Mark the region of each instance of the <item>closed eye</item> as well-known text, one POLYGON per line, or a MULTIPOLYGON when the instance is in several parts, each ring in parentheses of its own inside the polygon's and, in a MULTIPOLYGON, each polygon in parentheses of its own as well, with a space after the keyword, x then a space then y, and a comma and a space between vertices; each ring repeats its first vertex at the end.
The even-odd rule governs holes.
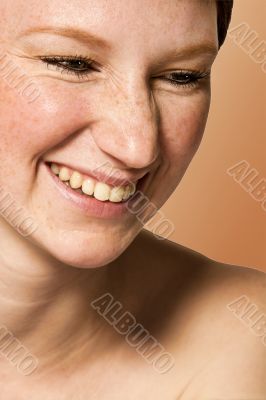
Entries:
MULTIPOLYGON (((98 71, 99 73, 99 69, 97 69, 97 63, 93 60, 89 58, 76 55, 78 56, 44 56, 39 58, 48 66, 55 66, 57 70, 61 71, 63 73, 73 74, 74 75, 81 79, 85 78, 93 72, 98 71)), ((210 77, 210 71, 189 71, 181 70, 163 76, 155 77, 153 78, 156 79, 160 78, 160 79, 165 81, 176 87, 195 87, 199 84, 200 80, 206 77, 210 77)))
POLYGON ((199 84, 201 79, 205 78, 210 76, 210 71, 188 71, 180 70, 182 71, 172 73, 167 75, 161 76, 159 78, 170 83, 172 85, 176 87, 195 87, 199 84))
POLYGON ((63 73, 68 73, 76 75, 80 79, 86 77, 94 71, 99 71, 96 69, 96 65, 95 61, 89 58, 77 56, 60 56, 44 57, 44 56, 39 58, 47 65, 48 69, 50 65, 51 66, 55 66, 57 70, 61 71, 63 73))

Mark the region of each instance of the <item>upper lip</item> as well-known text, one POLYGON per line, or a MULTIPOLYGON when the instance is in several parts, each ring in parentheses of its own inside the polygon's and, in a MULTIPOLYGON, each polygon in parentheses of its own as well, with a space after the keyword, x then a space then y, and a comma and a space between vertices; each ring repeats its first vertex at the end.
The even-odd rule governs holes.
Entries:
MULTIPOLYGON (((147 172, 141 173, 138 175, 131 175, 123 173, 118 171, 114 168, 110 171, 110 175, 106 174, 99 169, 91 170, 77 165, 73 165, 58 162, 54 161, 49 161, 49 164, 54 163, 58 165, 61 165, 70 169, 81 173, 87 176, 94 178, 99 181, 104 182, 113 186, 122 186, 132 184, 132 183, 137 184, 137 182, 147 174, 147 172)), ((103 169, 105 168, 103 164, 103 169)))

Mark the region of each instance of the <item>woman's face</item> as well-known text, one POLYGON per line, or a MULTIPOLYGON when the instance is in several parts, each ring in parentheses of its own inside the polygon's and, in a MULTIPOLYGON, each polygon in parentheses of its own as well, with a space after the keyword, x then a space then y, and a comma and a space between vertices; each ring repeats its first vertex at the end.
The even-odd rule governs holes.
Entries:
POLYGON ((2 0, 0 7, 1 28, 0 51, 0 187, 3 193, 8 193, 21 208, 33 218, 38 228, 29 239, 66 264, 82 267, 91 267, 105 265, 118 257, 134 238, 142 227, 135 215, 128 210, 121 212, 121 204, 93 200, 71 189, 51 175, 47 162, 53 162, 88 175, 107 163, 116 171, 115 175, 134 182, 145 175, 140 191, 159 209, 177 186, 199 145, 204 130, 210 103, 210 80, 208 76, 218 48, 215 2, 192 0, 77 0, 73 1, 33 0, 2 0), (93 60, 90 65, 85 59, 93 60))

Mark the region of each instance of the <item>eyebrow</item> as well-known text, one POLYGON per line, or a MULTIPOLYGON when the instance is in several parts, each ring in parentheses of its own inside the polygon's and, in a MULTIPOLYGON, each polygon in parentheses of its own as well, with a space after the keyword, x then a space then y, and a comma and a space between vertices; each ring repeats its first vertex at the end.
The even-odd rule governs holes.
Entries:
POLYGON ((165 54, 162 61, 159 61, 155 63, 158 67, 165 63, 165 60, 170 61, 175 61, 181 59, 189 58, 194 56, 194 57, 202 55, 208 55, 214 57, 218 54, 218 49, 215 43, 209 42, 203 42, 199 43, 195 43, 191 45, 182 48, 178 48, 169 52, 165 54))
POLYGON ((38 27, 29 29, 24 32, 23 36, 27 36, 36 33, 49 33, 67 37, 74 39, 76 39, 85 44, 91 43, 96 46, 104 48, 110 50, 111 46, 108 42, 94 34, 88 32, 77 28, 67 27, 60 27, 44 26, 42 27, 38 27))
MULTIPOLYGON (((66 27, 44 26, 42 27, 31 28, 24 32, 22 36, 27 36, 36 33, 49 33, 53 34, 67 37, 78 40, 84 44, 88 45, 89 43, 107 50, 112 50, 112 45, 102 38, 94 34, 83 30, 78 28, 70 27, 66 27)), ((217 46, 212 42, 208 42, 198 43, 178 49, 173 50, 164 57, 171 60, 204 54, 215 56, 218 52, 217 46)), ((166 61, 159 61, 155 64, 159 66, 166 61)))

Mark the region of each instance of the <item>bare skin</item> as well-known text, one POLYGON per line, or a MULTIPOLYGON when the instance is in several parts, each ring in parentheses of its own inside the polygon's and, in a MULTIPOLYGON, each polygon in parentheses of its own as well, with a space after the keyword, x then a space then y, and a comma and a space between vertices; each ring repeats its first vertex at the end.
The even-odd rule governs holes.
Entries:
MULTIPOLYGON (((66 283, 62 290, 64 298, 71 292, 71 303, 62 301, 59 291, 54 301, 55 313, 42 314, 38 335, 44 335, 45 341, 35 337, 33 323, 31 335, 29 324, 26 336, 15 334, 41 360, 38 369, 28 376, 23 376, 3 359, 1 366, 1 389, 5 399, 14 399, 19 391, 21 400, 29 398, 47 400, 54 399, 134 399, 138 398, 153 399, 207 399, 217 398, 228 399, 263 399, 266 392, 264 376, 266 369, 265 361, 266 349, 260 337, 252 333, 226 306, 245 294, 252 304, 256 304, 261 312, 265 311, 265 295, 266 283, 265 274, 257 270, 218 263, 202 255, 167 240, 159 242, 150 232, 144 230, 114 264, 108 265, 109 281, 92 295, 91 288, 88 283, 92 270, 83 270, 76 282, 78 293, 76 304, 73 281, 66 283), (154 368, 131 346, 125 340, 125 335, 118 332, 89 304, 107 292, 122 304, 123 308, 117 319, 127 310, 175 359, 173 367, 164 373, 154 368), (79 321, 83 322, 78 331, 71 330, 79 321), (69 314, 69 320, 58 318, 58 309, 63 317, 69 314), (66 325, 62 330, 61 321, 66 325)), ((40 313, 40 306, 37 301, 31 307, 40 313)), ((95 275, 99 274, 102 269, 95 269, 95 275)), ((27 310, 30 316, 35 315, 33 311, 27 310)), ((109 316, 109 320, 115 321, 114 317, 109 316)))
POLYGON ((96 217, 65 198, 55 186, 44 164, 50 162, 92 170, 107 161, 128 180, 137 180, 148 174, 142 191, 159 210, 178 185, 199 145, 204 131, 210 104, 210 70, 218 51, 216 11, 215 3, 205 1, 123 0, 29 1, 1 1, 0 12, 2 32, 0 40, 0 67, 3 72, 7 59, 17 70, 22 70, 40 91, 40 96, 31 102, 16 91, 6 72, 0 78, 0 193, 6 193, 32 218, 38 229, 26 237, 16 230, 9 219, 0 218, 0 330, 4 326, 38 359, 38 368, 26 377, 1 352, 0 365, 1 398, 8 400, 21 399, 45 400, 86 399, 208 400, 212 398, 253 400, 265 398, 265 347, 260 336, 255 334, 226 307, 243 295, 265 313, 265 274, 250 269, 220 264, 204 256, 166 240, 160 241, 143 229, 136 217, 129 212, 120 217, 96 217), (160 374, 91 306, 91 302, 108 293, 148 331, 175 358, 175 365, 166 373, 160 374), (96 61, 98 70, 83 78, 51 64, 47 66, 40 56, 88 57, 96 61), (184 86, 180 75, 181 70, 207 73, 195 85, 184 86), (58 25, 73 29, 66 34, 58 34, 58 25), (179 84, 172 85, 174 71, 179 75, 179 84), (102 42, 92 40, 88 33, 96 34, 102 42), (47 24, 55 31, 47 33, 47 24), (84 32, 77 39, 77 30, 84 32))

